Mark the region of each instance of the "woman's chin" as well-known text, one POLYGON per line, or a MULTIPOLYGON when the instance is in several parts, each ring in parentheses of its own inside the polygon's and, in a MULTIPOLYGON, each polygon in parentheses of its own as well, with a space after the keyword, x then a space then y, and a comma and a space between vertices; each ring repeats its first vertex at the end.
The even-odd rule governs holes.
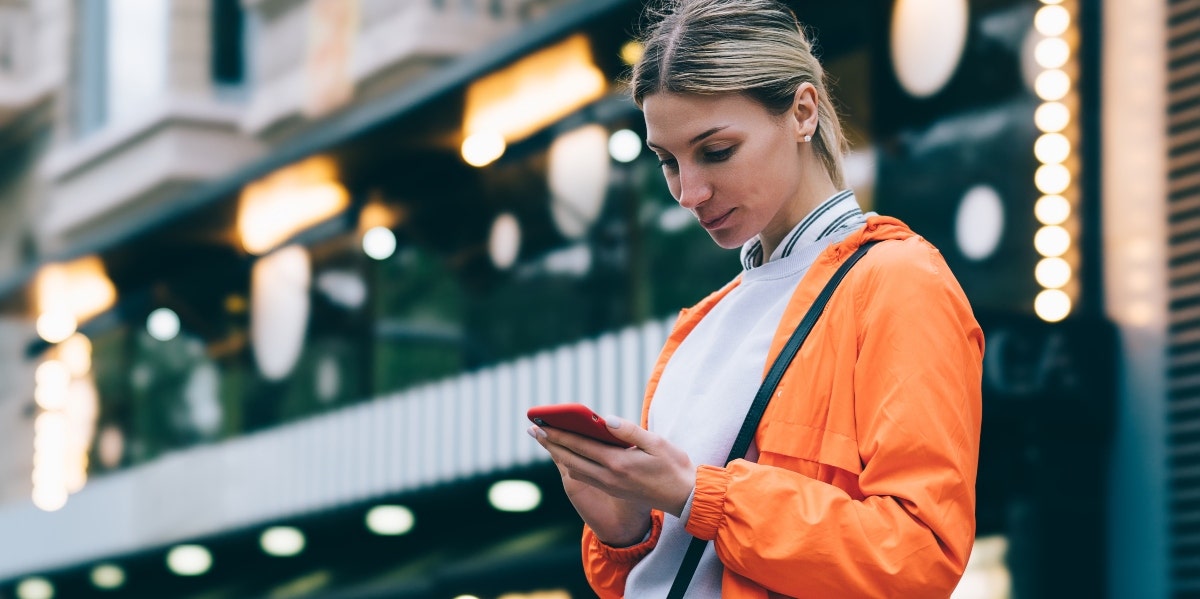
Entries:
POLYGON ((751 234, 739 233, 726 230, 710 230, 708 232, 715 243, 723 249, 737 249, 741 247, 755 235, 751 234))

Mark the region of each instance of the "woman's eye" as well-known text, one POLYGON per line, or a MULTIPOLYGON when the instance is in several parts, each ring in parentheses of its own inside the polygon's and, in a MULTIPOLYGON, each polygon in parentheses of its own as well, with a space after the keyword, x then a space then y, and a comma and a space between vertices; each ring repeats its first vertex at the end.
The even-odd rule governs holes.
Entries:
POLYGON ((677 167, 677 163, 675 159, 671 158, 660 158, 659 161, 660 167, 668 169, 673 170, 677 167))
POLYGON ((724 149, 705 152, 705 157, 708 162, 722 162, 730 158, 734 149, 732 146, 724 149))

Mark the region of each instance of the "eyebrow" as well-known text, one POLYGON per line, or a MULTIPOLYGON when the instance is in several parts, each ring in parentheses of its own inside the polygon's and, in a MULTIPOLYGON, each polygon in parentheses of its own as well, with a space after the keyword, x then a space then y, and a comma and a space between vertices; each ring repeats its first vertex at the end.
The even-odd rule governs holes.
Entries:
MULTIPOLYGON (((707 130, 692 138, 688 143, 689 147, 694 145, 714 134, 729 127, 729 125, 721 125, 707 130)), ((647 140, 647 146, 653 149, 664 149, 651 141, 647 140)))

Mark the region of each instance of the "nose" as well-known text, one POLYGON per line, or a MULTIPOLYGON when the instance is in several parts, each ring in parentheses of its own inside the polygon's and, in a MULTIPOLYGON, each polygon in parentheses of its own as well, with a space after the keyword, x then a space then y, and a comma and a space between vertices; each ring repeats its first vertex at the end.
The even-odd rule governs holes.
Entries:
POLYGON ((681 207, 692 210, 711 197, 712 191, 711 186, 699 170, 695 167, 689 168, 680 165, 677 200, 681 207))

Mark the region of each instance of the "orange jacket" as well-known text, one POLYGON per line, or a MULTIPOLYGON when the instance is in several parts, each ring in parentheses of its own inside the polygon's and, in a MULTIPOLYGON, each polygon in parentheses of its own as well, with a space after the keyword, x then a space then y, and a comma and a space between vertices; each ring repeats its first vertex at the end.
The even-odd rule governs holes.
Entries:
MULTIPOLYGON (((896 219, 875 216, 845 240, 827 247, 799 283, 783 315, 768 357, 768 368, 822 288, 842 261, 868 240, 883 240, 850 271, 781 381, 756 433, 757 463, 737 459, 726 467, 699 465, 688 533, 713 542, 723 566, 723 599, 782 597, 904 597, 949 597, 965 568, 975 535, 975 487, 981 420, 982 334, 964 294, 938 251, 896 219)), ((657 543, 663 515, 655 512, 650 539, 627 549, 606 546, 585 526, 583 540, 584 570, 593 588, 603 599, 622 597, 629 570, 657 543)), ((736 279, 692 308, 682 311, 650 377, 642 414, 643 427, 659 379, 674 350, 712 307, 740 281, 736 279)))

